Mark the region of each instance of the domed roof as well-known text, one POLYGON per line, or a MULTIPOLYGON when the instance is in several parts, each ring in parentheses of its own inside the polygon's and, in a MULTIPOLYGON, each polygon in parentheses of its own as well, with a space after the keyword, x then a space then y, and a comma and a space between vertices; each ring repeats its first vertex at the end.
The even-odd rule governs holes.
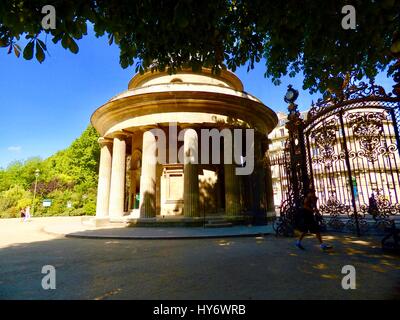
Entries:
POLYGON ((213 85, 217 85, 233 89, 239 91, 244 91, 243 85, 239 78, 231 72, 223 69, 218 75, 212 73, 211 69, 203 68, 201 72, 194 72, 190 69, 186 69, 178 72, 175 74, 170 75, 166 72, 153 72, 149 71, 143 74, 136 74, 129 83, 128 88, 129 90, 154 85, 177 83, 213 85))
POLYGON ((112 98, 92 114, 91 121, 93 125, 101 135, 106 137, 111 136, 113 132, 124 130, 134 131, 147 126, 156 126, 169 122, 177 122, 183 124, 218 125, 234 126, 238 124, 256 129, 262 133, 269 133, 276 125, 278 120, 276 114, 255 97, 243 91, 243 84, 236 75, 229 71, 223 70, 217 75, 212 74, 211 69, 202 69, 201 73, 190 70, 183 70, 171 75, 165 72, 149 72, 135 75, 129 83, 128 89, 112 98))

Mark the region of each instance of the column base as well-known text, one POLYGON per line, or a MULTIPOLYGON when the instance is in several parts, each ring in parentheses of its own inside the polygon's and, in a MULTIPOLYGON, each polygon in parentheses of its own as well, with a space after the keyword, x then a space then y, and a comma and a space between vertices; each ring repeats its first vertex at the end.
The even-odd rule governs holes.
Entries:
POLYGON ((109 221, 112 222, 121 222, 126 223, 128 221, 129 217, 130 216, 125 213, 123 215, 119 216, 109 217, 109 221))
POLYGON ((203 226, 204 222, 204 217, 191 217, 179 216, 175 217, 169 216, 160 216, 148 218, 135 218, 131 216, 128 221, 129 225, 133 227, 198 227, 203 226))
POLYGON ((109 217, 87 217, 87 216, 81 218, 81 224, 86 226, 97 227, 105 226, 109 224, 110 222, 109 217))
POLYGON ((138 208, 136 209, 134 209, 130 212, 129 219, 139 219, 140 217, 140 209, 138 208))
POLYGON ((252 218, 248 216, 244 215, 233 216, 225 215, 213 215, 196 217, 174 216, 159 216, 150 218, 146 218, 134 217, 130 215, 127 220, 128 225, 132 227, 207 227, 211 226, 218 227, 228 227, 234 225, 244 225, 253 224, 252 218))
POLYGON ((93 227, 100 227, 107 226, 114 223, 121 223, 126 224, 128 221, 129 216, 113 217, 115 218, 105 217, 97 217, 93 216, 93 217, 86 216, 81 218, 81 221, 82 225, 93 227))

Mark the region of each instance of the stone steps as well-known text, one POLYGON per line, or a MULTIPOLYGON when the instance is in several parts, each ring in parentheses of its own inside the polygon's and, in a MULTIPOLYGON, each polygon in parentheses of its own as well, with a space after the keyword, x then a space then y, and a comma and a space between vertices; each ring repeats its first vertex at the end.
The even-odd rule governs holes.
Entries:
POLYGON ((117 227, 118 226, 127 224, 122 221, 115 222, 111 222, 109 218, 108 217, 104 218, 98 218, 94 216, 84 216, 82 217, 81 218, 81 224, 88 227, 101 227, 108 226, 112 225, 117 227))
POLYGON ((204 226, 204 227, 209 228, 214 228, 229 227, 233 226, 233 224, 224 219, 220 218, 215 218, 217 219, 209 219, 205 225, 204 226))

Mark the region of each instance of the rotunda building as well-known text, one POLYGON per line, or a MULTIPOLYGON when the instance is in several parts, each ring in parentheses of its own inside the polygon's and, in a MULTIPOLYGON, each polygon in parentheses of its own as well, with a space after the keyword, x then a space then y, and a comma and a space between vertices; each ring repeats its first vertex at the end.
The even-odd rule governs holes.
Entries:
POLYGON ((150 72, 135 75, 129 83, 127 90, 114 97, 94 112, 91 118, 92 124, 100 134, 99 142, 101 146, 96 218, 112 221, 150 222, 167 221, 198 221, 215 218, 238 220, 250 215, 266 216, 274 213, 273 195, 270 169, 267 155, 268 147, 268 135, 277 124, 277 115, 255 97, 245 92, 241 81, 231 72, 224 70, 218 75, 213 75, 209 69, 196 73, 190 70, 185 70, 172 75, 162 72, 150 72))

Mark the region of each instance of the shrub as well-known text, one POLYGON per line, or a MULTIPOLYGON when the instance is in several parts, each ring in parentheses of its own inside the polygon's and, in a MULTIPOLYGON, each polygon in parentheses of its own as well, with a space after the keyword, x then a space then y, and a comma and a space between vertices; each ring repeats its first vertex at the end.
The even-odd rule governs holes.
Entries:
POLYGON ((0 214, 7 211, 18 211, 24 206, 30 205, 32 200, 30 192, 25 190, 25 189, 17 184, 6 191, 0 192, 0 214), (22 205, 19 208, 18 205, 22 205))

